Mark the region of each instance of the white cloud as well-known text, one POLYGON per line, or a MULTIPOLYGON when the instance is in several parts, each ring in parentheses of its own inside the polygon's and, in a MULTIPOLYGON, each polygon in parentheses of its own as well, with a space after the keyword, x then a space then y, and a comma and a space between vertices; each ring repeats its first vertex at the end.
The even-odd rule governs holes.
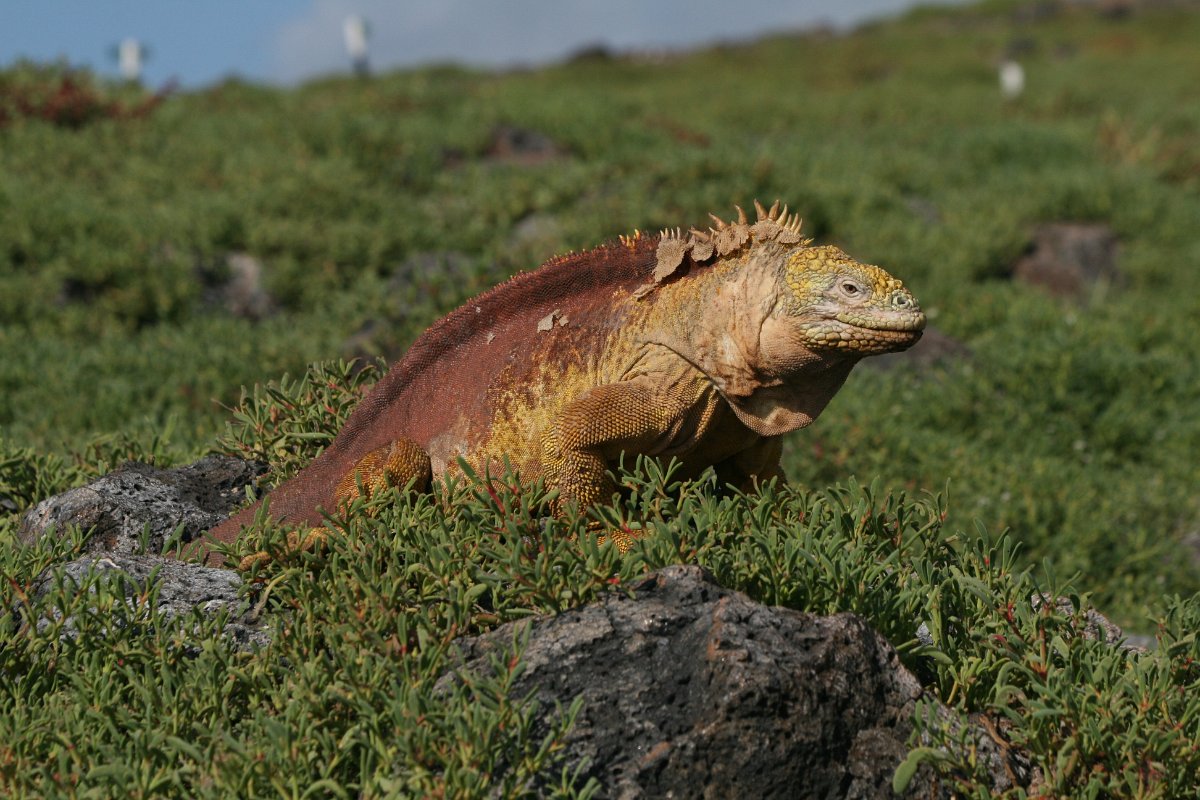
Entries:
POLYGON ((349 67, 341 34, 343 19, 355 13, 369 21, 372 66, 382 68, 447 61, 486 66, 542 63, 558 59, 587 45, 602 44, 619 50, 693 46, 714 41, 745 38, 773 31, 787 31, 826 21, 843 26, 870 16, 896 11, 912 5, 912 0, 810 0, 801 3, 772 0, 453 0, 315 0, 304 14, 283 26, 275 42, 274 78, 289 82, 323 73, 344 71, 349 67))

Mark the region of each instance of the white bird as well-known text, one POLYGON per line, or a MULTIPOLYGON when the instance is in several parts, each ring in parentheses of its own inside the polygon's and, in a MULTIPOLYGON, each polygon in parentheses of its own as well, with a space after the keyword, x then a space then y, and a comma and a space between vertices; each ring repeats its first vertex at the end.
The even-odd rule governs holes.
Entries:
POLYGON ((1023 92, 1025 84, 1025 75, 1023 67, 1017 62, 1012 60, 1006 60, 999 66, 999 80, 1002 93, 1007 100, 1015 99, 1023 92))

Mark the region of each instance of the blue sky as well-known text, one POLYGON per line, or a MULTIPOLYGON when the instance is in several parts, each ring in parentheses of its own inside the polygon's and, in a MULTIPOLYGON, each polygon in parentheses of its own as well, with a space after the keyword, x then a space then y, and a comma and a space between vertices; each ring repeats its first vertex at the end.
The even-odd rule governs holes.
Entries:
POLYGON ((603 44, 619 50, 687 47, 828 23, 841 27, 900 11, 915 4, 912 0, 503 0, 139 0, 0 0, 0 66, 24 57, 42 61, 64 58, 74 66, 87 66, 103 74, 116 74, 115 45, 127 36, 140 40, 152 50, 143 75, 146 83, 156 87, 175 77, 186 89, 202 86, 235 74, 254 81, 290 84, 321 74, 349 69, 342 39, 342 19, 356 13, 371 23, 371 63, 378 69, 449 60, 486 67, 552 62, 586 45, 603 44))

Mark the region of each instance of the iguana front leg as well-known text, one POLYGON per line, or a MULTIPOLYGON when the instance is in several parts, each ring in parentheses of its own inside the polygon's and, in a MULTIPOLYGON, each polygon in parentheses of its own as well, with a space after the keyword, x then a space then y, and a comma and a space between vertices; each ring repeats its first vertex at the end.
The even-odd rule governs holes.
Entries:
POLYGON ((548 483, 558 488, 560 495, 559 503, 574 502, 583 507, 610 500, 618 487, 607 472, 622 452, 630 455, 655 454, 674 439, 705 428, 715 409, 714 402, 701 399, 703 393, 693 386, 684 385, 667 392, 653 389, 641 382, 630 381, 592 388, 565 407, 557 424, 543 440, 543 465, 548 483))

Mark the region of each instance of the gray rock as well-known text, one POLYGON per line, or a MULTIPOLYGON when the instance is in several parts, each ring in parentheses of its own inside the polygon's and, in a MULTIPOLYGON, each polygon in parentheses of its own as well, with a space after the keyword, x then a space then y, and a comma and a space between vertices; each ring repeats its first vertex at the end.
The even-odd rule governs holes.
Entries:
POLYGON ((229 280, 222 288, 222 299, 227 310, 235 316, 253 320, 257 320, 267 317, 276 310, 276 302, 264 287, 264 271, 262 263, 254 257, 244 253, 232 253, 227 256, 226 262, 229 270, 229 280))
POLYGON ((566 246, 566 234, 564 226, 557 217, 547 212, 532 212, 515 223, 510 236, 506 240, 498 256, 498 261, 509 269, 524 269, 543 262, 548 254, 562 252, 566 246))
POLYGON ((1080 223, 1053 223, 1041 226, 1035 233, 1033 240, 1023 257, 1013 267, 1013 278, 1038 287, 1056 296, 1071 299, 1084 299, 1097 286, 1121 285, 1122 276, 1116 266, 1117 236, 1106 224, 1080 223))
POLYGON ((515 251, 538 251, 542 253, 556 252, 564 235, 563 224, 552 214, 537 211, 521 219, 514 227, 508 242, 508 247, 515 251))
MULTIPOLYGON (((1151 649, 1156 645, 1156 641, 1151 637, 1126 634, 1122 629, 1098 611, 1089 607, 1084 614, 1083 627, 1076 630, 1085 640, 1100 641, 1115 647, 1141 652, 1151 649)), ((1076 614, 1076 607, 1068 597, 1060 596, 1052 600, 1060 614, 1070 617, 1076 614)), ((1050 596, 1034 594, 1031 598, 1031 604, 1035 610, 1051 600, 1050 596)))
POLYGON ((203 288, 204 303, 210 307, 221 308, 235 317, 256 321, 263 319, 275 313, 278 308, 277 300, 265 289, 265 271, 261 261, 246 253, 235 252, 227 254, 223 260, 215 263, 199 263, 195 270, 203 288))
MULTIPOLYGON (((553 616, 509 624, 482 636, 458 640, 465 670, 486 670, 490 655, 510 647, 517 627, 526 629, 525 668, 513 688, 514 697, 535 691, 543 719, 581 695, 584 704, 566 743, 571 767, 584 763, 583 775, 599 780, 604 797, 890 798, 893 772, 907 754, 913 714, 923 688, 901 664, 894 649, 855 614, 820 616, 757 604, 744 595, 720 587, 698 566, 668 567, 634 585, 635 600, 614 592, 594 604, 553 616)), ((908 789, 911 797, 950 797, 924 766, 908 789)), ((1005 760, 993 743, 998 788, 1006 788, 1005 760)), ((986 736, 977 737, 986 752, 986 736)))
MULTIPOLYGON (((106 555, 88 555, 47 571, 35 581, 30 597, 35 601, 43 597, 57 585, 59 573, 67 591, 96 586, 87 581, 88 573, 99 574, 99 582, 112 584, 123 578, 123 593, 132 609, 145 598, 154 572, 153 581, 157 586, 156 609, 170 619, 188 618, 196 608, 206 616, 214 617, 223 612, 229 613, 223 634, 243 650, 265 647, 270 641, 269 628, 258 620, 254 610, 245 608, 245 602, 237 596, 242 580, 236 572, 154 556, 106 555)), ((57 620, 63 622, 63 637, 74 638, 78 633, 73 616, 62 619, 61 612, 52 609, 35 623, 40 631, 57 620)), ((125 624, 115 617, 114 624, 125 624)))
POLYGON ((173 469, 160 469, 144 464, 131 462, 88 484, 42 501, 24 514, 18 532, 19 539, 29 545, 52 530, 58 533, 71 524, 96 531, 86 546, 86 552, 128 554, 161 552, 166 539, 182 524, 181 542, 187 543, 226 518, 245 498, 244 488, 265 471, 265 465, 226 456, 210 456, 190 465, 173 469))

